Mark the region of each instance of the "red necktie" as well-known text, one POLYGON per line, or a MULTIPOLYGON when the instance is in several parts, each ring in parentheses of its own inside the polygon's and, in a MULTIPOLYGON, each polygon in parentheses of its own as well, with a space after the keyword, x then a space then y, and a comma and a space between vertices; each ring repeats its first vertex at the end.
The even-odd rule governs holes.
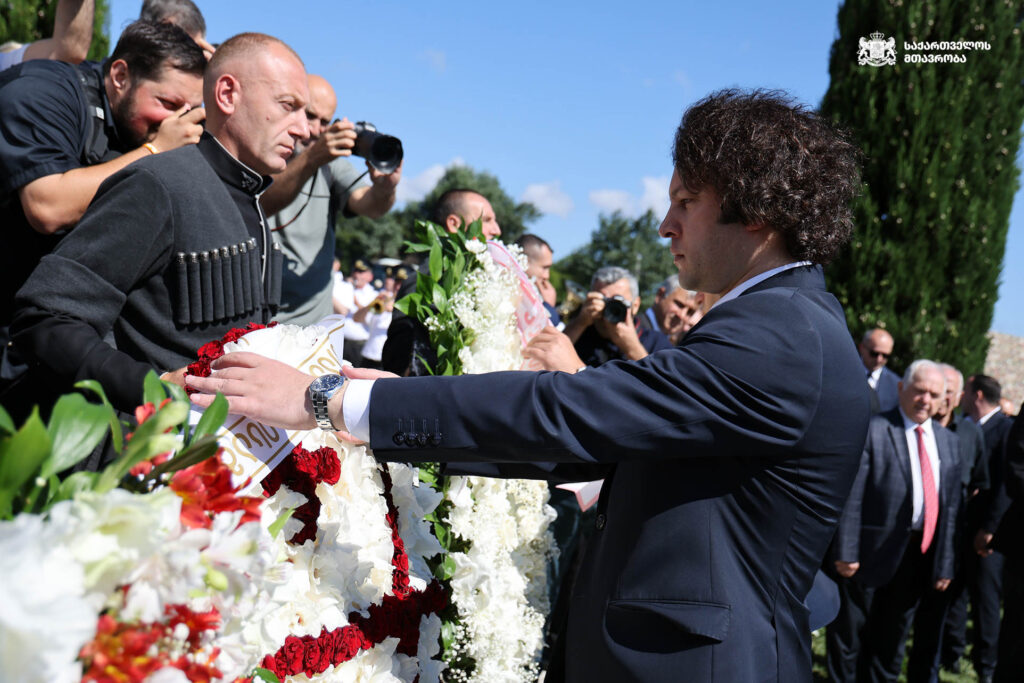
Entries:
POLYGON ((938 498, 930 460, 924 444, 923 429, 920 425, 915 428, 917 436, 918 451, 920 463, 922 485, 924 501, 924 510, 923 533, 921 548, 922 553, 926 553, 933 539, 937 520, 938 508, 938 498))

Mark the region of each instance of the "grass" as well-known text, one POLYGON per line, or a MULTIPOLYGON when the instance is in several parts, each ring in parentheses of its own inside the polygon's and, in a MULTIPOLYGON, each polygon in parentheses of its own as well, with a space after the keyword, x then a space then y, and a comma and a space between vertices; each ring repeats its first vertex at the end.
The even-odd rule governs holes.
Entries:
MULTIPOLYGON (((812 675, 814 681, 828 681, 825 656, 825 629, 819 629, 812 637, 812 675)), ((978 678, 969 659, 969 654, 971 646, 969 637, 967 648, 967 655, 961 659, 961 673, 955 674, 940 669, 939 679, 940 683, 976 683, 978 678)), ((902 683, 906 681, 905 675, 906 657, 904 663, 904 674, 898 680, 902 683)), ((912 647, 912 635, 907 644, 908 652, 912 647)), ((969 621, 968 627, 969 631, 971 626, 969 621)))

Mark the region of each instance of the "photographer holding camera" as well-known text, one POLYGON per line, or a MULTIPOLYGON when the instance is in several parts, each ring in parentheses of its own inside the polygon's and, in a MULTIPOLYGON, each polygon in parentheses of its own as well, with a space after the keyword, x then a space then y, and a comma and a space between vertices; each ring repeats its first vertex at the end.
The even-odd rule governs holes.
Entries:
POLYGON ((328 82, 320 76, 308 75, 310 101, 306 108, 311 136, 262 197, 261 202, 271 228, 276 232, 285 256, 282 278, 281 307, 276 319, 281 322, 302 325, 314 324, 333 312, 332 293, 332 268, 335 240, 335 218, 340 210, 347 217, 358 215, 379 219, 393 206, 401 175, 402 147, 397 138, 378 134, 371 124, 353 123, 346 119, 332 121, 337 103, 335 92, 328 82), (346 158, 354 154, 366 158, 367 172, 361 175, 346 158), (368 174, 370 183, 360 180, 368 174))
POLYGON ((646 316, 637 317, 640 307, 639 287, 635 276, 623 268, 611 266, 599 269, 592 278, 591 289, 576 316, 567 322, 564 332, 573 343, 577 354, 586 365, 596 367, 610 360, 639 360, 658 350, 672 348, 668 338, 659 330, 653 327, 646 316))

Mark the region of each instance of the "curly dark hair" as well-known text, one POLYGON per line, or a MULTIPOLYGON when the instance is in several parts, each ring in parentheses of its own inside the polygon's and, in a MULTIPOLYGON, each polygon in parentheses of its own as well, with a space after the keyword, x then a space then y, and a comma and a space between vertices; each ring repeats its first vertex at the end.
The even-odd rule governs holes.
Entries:
POLYGON ((710 185, 722 198, 722 223, 764 224, 780 231, 793 258, 827 264, 852 234, 851 202, 860 190, 860 154, 842 131, 782 91, 725 89, 711 94, 690 107, 684 114, 674 140, 673 161, 682 182, 691 192, 710 185))

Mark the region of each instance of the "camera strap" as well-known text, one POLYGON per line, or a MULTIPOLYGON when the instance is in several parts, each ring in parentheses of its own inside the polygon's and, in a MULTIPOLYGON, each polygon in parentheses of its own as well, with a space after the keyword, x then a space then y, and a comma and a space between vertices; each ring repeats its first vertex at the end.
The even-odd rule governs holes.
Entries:
MULTIPOLYGON (((282 230, 293 223, 302 213, 306 208, 313 197, 313 189, 315 185, 316 175, 320 173, 322 169, 318 168, 315 175, 310 178, 308 191, 306 191, 306 198, 302 205, 293 217, 284 223, 276 227, 271 229, 271 232, 276 232, 282 230)), ((347 195, 354 186, 358 182, 368 174, 368 168, 346 187, 342 194, 347 195)), ((318 195, 317 198, 331 198, 328 196, 322 196, 318 195)))

